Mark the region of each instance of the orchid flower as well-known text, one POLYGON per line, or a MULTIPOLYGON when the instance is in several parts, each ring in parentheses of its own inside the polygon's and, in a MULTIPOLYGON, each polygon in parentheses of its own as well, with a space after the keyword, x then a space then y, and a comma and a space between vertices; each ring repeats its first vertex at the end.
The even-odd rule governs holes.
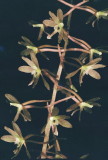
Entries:
POLYGON ((72 111, 72 115, 74 115, 74 112, 75 114, 78 110, 79 112, 79 120, 81 120, 81 112, 84 110, 90 113, 92 113, 92 110, 91 109, 95 106, 99 106, 100 108, 101 105, 95 101, 97 101, 101 99, 98 97, 91 99, 87 101, 83 101, 72 105, 65 111, 70 112, 72 111))
POLYGON ((24 121, 31 121, 31 116, 27 109, 25 108, 25 104, 24 106, 22 102, 22 105, 13 95, 9 94, 5 94, 5 97, 10 101, 10 105, 16 107, 17 108, 17 112, 15 116, 14 121, 15 122, 18 120, 20 113, 24 119, 24 121))
MULTIPOLYGON (((12 158, 16 157, 19 153, 23 145, 25 147, 27 155, 29 158, 31 157, 26 145, 26 143, 27 137, 25 141, 25 139, 22 135, 21 131, 18 125, 14 122, 12 123, 13 127, 13 130, 5 126, 4 129, 9 133, 11 134, 9 135, 5 135, 1 137, 1 141, 2 140, 6 142, 13 143, 18 146, 17 147, 13 152, 14 152, 14 156, 12 158)), ((28 137, 29 139, 29 136, 28 137)))
POLYGON ((47 37, 47 39, 51 39, 53 36, 54 35, 57 33, 59 34, 58 37, 58 42, 60 43, 62 39, 67 42, 67 35, 64 29, 63 17, 63 13, 61 9, 58 9, 57 12, 57 17, 55 14, 50 11, 49 10, 49 14, 51 18, 48 20, 44 20, 43 23, 45 26, 54 28, 54 30, 51 35, 50 33, 47 37))
POLYGON ((39 23, 38 25, 35 21, 30 21, 29 24, 34 27, 39 27, 40 28, 39 37, 38 35, 38 40, 40 40, 42 36, 44 31, 45 31, 45 27, 44 24, 39 23))
MULTIPOLYGON (((63 127, 70 128, 72 128, 72 125, 66 120, 64 119, 68 119, 71 117, 64 115, 59 115, 59 109, 55 107, 52 112, 52 114, 50 118, 49 119, 49 123, 52 129, 53 134, 57 136, 58 136, 58 131, 57 126, 60 125, 63 127)), ((42 129, 41 133, 43 133, 45 129, 45 125, 42 129)))
POLYGON ((86 24, 90 24, 88 23, 92 22, 92 26, 94 27, 95 22, 100 20, 102 18, 108 20, 108 9, 104 9, 106 10, 97 11, 94 15, 90 16, 86 23, 86 24))
POLYGON ((101 61, 101 58, 97 58, 92 60, 88 63, 83 65, 75 71, 73 71, 73 72, 68 74, 66 77, 66 78, 70 78, 77 74, 80 70, 81 72, 80 73, 79 80, 80 86, 83 82, 83 78, 85 75, 89 75, 93 78, 96 79, 100 79, 101 78, 100 74, 96 71, 94 70, 96 69, 103 68, 106 66, 102 64, 96 64, 101 61))
POLYGON ((46 80, 44 78, 42 74, 42 72, 40 68, 37 60, 33 52, 32 54, 31 52, 30 57, 31 55, 31 60, 25 57, 22 57, 22 59, 29 65, 27 66, 20 66, 18 69, 19 71, 27 73, 30 73, 33 77, 32 81, 28 84, 30 85, 34 84, 33 85, 34 88, 36 84, 37 84, 40 77, 41 75, 44 84, 47 89, 50 90, 50 87, 46 80))

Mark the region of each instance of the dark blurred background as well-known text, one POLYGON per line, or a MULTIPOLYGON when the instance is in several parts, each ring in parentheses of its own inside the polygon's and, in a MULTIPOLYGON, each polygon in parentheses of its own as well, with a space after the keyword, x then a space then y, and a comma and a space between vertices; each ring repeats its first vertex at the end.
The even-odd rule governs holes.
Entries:
MULTIPOLYGON (((63 5, 55 0, 0 0, 0 109, 0 136, 7 134, 8 133, 4 130, 4 126, 12 127, 11 123, 15 115, 16 111, 5 99, 4 94, 7 93, 14 95, 18 100, 22 102, 33 99, 46 99, 51 98, 51 91, 47 91, 44 87, 41 79, 38 84, 33 90, 31 86, 27 86, 32 77, 28 74, 25 74, 18 71, 18 67, 24 64, 21 58, 20 52, 25 48, 17 44, 19 40, 20 42, 22 34, 27 37, 38 46, 44 44, 52 44, 57 45, 56 35, 52 40, 47 40, 45 34, 40 41, 37 41, 38 32, 38 28, 33 28, 27 23, 31 20, 34 20, 38 22, 42 22, 42 20, 49 18, 48 11, 51 11, 55 13, 58 8, 62 9, 64 13, 70 8, 63 5)), ((59 136, 63 138, 68 138, 64 141, 60 141, 62 152, 72 160, 78 160, 80 156, 89 153, 87 160, 108 160, 108 94, 108 68, 103 69, 98 70, 101 74, 102 78, 100 81, 92 79, 88 76, 84 77, 84 82, 80 88, 77 75, 74 79, 76 86, 79 91, 79 95, 85 100, 96 97, 102 97, 100 102, 102 106, 101 108, 93 108, 93 114, 82 113, 82 118, 80 123, 78 120, 78 112, 73 116, 70 121, 73 125, 73 129, 66 129, 62 127, 59 127, 59 136)), ((90 14, 83 11, 76 10, 73 14, 71 23, 70 34, 86 41, 93 47, 104 46, 108 46, 108 21, 102 20, 98 22, 99 27, 95 26, 93 29, 90 23, 90 25, 85 24, 90 14)), ((32 116, 32 122, 23 122, 22 116, 19 118, 18 123, 24 135, 31 133, 39 134, 42 127, 45 124, 47 115, 47 111, 43 110, 35 109, 36 110, 31 109, 30 112, 32 116)), ((53 53, 48 53, 48 56, 52 62, 46 60, 40 55, 38 55, 40 66, 44 68, 48 68, 56 74, 57 64, 58 59, 57 55, 53 53)), ((14 150, 15 146, 11 144, 0 141, 0 160, 10 160, 13 154, 12 151, 14 150)), ((98 10, 102 10, 108 7, 108 0, 94 0, 88 4, 98 10)), ((40 149, 40 146, 30 145, 28 147, 32 156, 32 159, 36 159, 36 155, 40 153, 36 151, 40 149)), ((23 160, 27 159, 24 148, 23 148, 20 153, 16 159, 19 160, 23 160)), ((67 102, 59 105, 62 114, 64 114, 65 108, 69 106, 71 102, 67 102)), ((103 57, 103 64, 108 65, 108 56, 105 52, 102 57, 103 57)), ((63 95, 59 93, 59 98, 63 97, 63 95)), ((71 67, 69 67, 67 72, 71 71, 71 67)), ((78 0, 73 2, 76 3, 80 1, 78 0)), ((69 56, 72 54, 68 52, 69 56)), ((69 45, 71 46, 71 41, 69 45)), ((62 85, 62 78, 61 83, 62 85)))

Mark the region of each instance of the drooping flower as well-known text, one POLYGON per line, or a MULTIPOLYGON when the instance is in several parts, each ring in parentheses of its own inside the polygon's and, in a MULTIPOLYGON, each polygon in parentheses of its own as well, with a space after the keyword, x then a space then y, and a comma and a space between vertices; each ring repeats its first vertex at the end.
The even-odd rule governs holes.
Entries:
MULTIPOLYGON (((26 145, 26 143, 27 137, 25 141, 25 139, 22 135, 21 131, 19 127, 16 123, 13 122, 12 124, 13 126, 13 130, 5 126, 4 129, 9 133, 11 134, 9 135, 5 135, 1 137, 1 141, 2 140, 6 142, 13 143, 18 146, 17 147, 13 152, 14 152, 14 156, 12 158, 16 157, 19 153, 23 145, 25 147, 27 155, 29 158, 31 157, 26 145)), ((29 136, 28 137, 29 139, 29 136)))
POLYGON ((40 68, 37 60, 34 54, 35 53, 30 53, 31 59, 31 60, 25 57, 22 57, 22 59, 29 65, 27 66, 20 66, 18 69, 19 71, 27 73, 30 73, 33 77, 32 81, 28 84, 30 85, 34 84, 33 85, 34 88, 36 84, 37 84, 40 77, 41 75, 44 84, 47 89, 50 90, 50 87, 46 80, 44 78, 42 74, 42 72, 40 68))
POLYGON ((45 30, 45 28, 44 24, 39 23, 38 25, 38 23, 34 21, 30 21, 29 24, 34 27, 39 27, 40 29, 39 33, 38 40, 40 40, 45 30))
MULTIPOLYGON (((72 128, 71 122, 70 124, 66 119, 69 119, 71 117, 64 115, 59 115, 59 109, 55 107, 52 112, 52 115, 49 119, 49 123, 52 129, 53 134, 57 136, 58 136, 58 131, 57 126, 60 125, 63 127, 70 128, 72 128)), ((45 125, 42 129, 41 133, 43 133, 45 129, 45 125)))
POLYGON ((49 14, 51 18, 47 20, 45 20, 44 19, 43 24, 48 27, 52 27, 54 30, 51 35, 50 33, 47 37, 47 39, 51 39, 53 36, 54 35, 57 33, 59 34, 58 37, 58 42, 60 43, 62 39, 67 42, 68 38, 67 39, 67 34, 64 29, 63 17, 63 13, 61 9, 58 9, 57 12, 57 16, 53 13, 50 11, 49 10, 49 14))
POLYGON ((71 73, 69 73, 66 77, 66 78, 70 78, 77 74, 80 70, 81 72, 80 73, 79 80, 80 86, 83 82, 83 77, 86 75, 90 75, 92 78, 99 79, 101 78, 100 74, 96 71, 94 70, 96 69, 103 68, 106 66, 102 64, 96 64, 101 61, 101 58, 97 58, 92 60, 88 63, 83 65, 75 71, 71 73))
POLYGON ((93 28, 95 23, 95 22, 100 20, 102 18, 108 20, 108 9, 104 9, 106 10, 103 10, 95 12, 95 14, 89 17, 89 18, 86 23, 87 24, 89 24, 91 21, 92 23, 93 28))
POLYGON ((39 52, 39 48, 34 45, 27 37, 23 36, 22 37, 23 41, 17 42, 20 44, 26 47, 26 49, 21 52, 21 55, 24 56, 30 55, 30 53, 34 52, 32 53, 37 54, 39 52))
POLYGON ((91 109, 95 106, 100 106, 98 107, 102 106, 98 103, 96 102, 101 99, 98 97, 95 98, 91 99, 87 101, 83 101, 72 105, 68 108, 67 109, 66 111, 68 112, 72 112, 72 114, 73 116, 75 112, 76 113, 78 110, 79 112, 79 120, 81 120, 81 113, 82 111, 86 111, 90 113, 92 113, 92 110, 91 109))
POLYGON ((25 107, 22 102, 22 105, 13 95, 9 94, 5 94, 5 97, 10 101, 10 105, 16 107, 17 108, 17 112, 15 116, 14 121, 15 123, 18 119, 20 114, 21 116, 22 114, 22 116, 24 119, 24 121, 31 121, 31 116, 29 112, 25 107))

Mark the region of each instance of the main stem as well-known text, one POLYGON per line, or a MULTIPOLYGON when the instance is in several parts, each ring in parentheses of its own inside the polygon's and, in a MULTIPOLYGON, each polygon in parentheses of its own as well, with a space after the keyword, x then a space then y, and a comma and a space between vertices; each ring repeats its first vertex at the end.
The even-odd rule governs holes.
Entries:
MULTIPOLYGON (((62 73, 63 67, 61 60, 60 61, 60 62, 57 73, 57 79, 56 77, 57 83, 54 84, 53 90, 52 97, 50 105, 51 106, 48 110, 48 115, 47 124, 45 130, 44 142, 48 142, 49 141, 50 131, 51 128, 49 119, 51 116, 52 111, 54 107, 55 106, 51 104, 55 104, 53 103, 55 102, 58 89, 58 83, 60 79, 62 73)), ((47 148, 47 144, 43 144, 42 151, 43 154, 41 155, 41 159, 45 159, 46 157, 45 158, 44 153, 46 156, 47 148)))

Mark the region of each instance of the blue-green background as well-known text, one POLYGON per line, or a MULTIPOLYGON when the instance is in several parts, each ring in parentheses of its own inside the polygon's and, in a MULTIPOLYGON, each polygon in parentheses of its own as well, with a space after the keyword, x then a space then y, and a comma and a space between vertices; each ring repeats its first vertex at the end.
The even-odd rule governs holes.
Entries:
MULTIPOLYGON (((56 37, 52 40, 46 40, 45 34, 42 39, 38 43, 37 39, 38 33, 38 29, 35 29, 28 25, 28 21, 32 20, 36 20, 38 22, 42 22, 43 19, 49 18, 48 11, 56 12, 57 8, 61 8, 65 13, 69 8, 54 0, 0 0, 0 136, 7 134, 3 127, 6 126, 11 127, 11 122, 15 114, 14 107, 10 107, 4 96, 5 93, 9 93, 13 95, 22 102, 33 99, 38 99, 47 98, 51 97, 51 92, 47 92, 43 85, 42 81, 40 80, 38 85, 33 89, 27 85, 31 78, 31 76, 20 72, 16 69, 21 65, 25 63, 21 60, 20 52, 22 51, 23 47, 19 46, 17 41, 21 40, 21 36, 23 35, 29 38, 38 46, 42 44, 57 44, 56 37)), ((101 108, 93 108, 93 114, 83 113, 81 122, 78 121, 78 114, 76 113, 70 120, 73 125, 73 129, 66 129, 59 126, 60 134, 59 132, 60 137, 67 138, 67 140, 60 142, 63 153, 67 155, 70 159, 74 160, 78 160, 81 155, 89 153, 90 155, 89 160, 108 160, 108 96, 108 69, 107 67, 104 69, 100 69, 100 72, 103 78, 99 81, 95 80, 89 77, 85 77, 82 87, 79 87, 78 79, 77 75, 74 79, 74 82, 79 90, 79 93, 84 100, 87 100, 98 96, 102 98, 101 102, 102 106, 101 108)), ((108 46, 108 21, 103 20, 99 21, 99 30, 96 24, 94 29, 91 25, 85 25, 86 21, 90 14, 83 11, 75 11, 73 14, 71 23, 70 34, 86 41, 94 47, 101 46, 108 46)), ((17 121, 24 135, 31 133, 35 133, 39 134, 40 129, 46 121, 47 113, 45 110, 31 110, 30 112, 32 116, 32 122, 23 122, 22 117, 17 121)), ((15 146, 11 144, 0 141, 0 160, 10 160, 13 154, 12 152, 15 146)), ((50 70, 56 73, 57 66, 57 62, 58 58, 56 54, 52 53, 48 53, 49 57, 52 61, 51 63, 46 61, 43 57, 38 55, 39 60, 40 64, 43 68, 50 68, 50 70)), ((108 7, 108 0, 97 0, 94 2, 88 3, 93 7, 94 7, 98 10, 102 10, 108 7)), ((36 155, 39 155, 39 153, 35 151, 40 149, 40 146, 30 145, 28 147, 32 156, 32 159, 36 159, 36 155)), ((19 160, 25 160, 27 159, 24 148, 16 159, 19 160)), ((69 106, 71 102, 60 104, 61 113, 64 113, 65 108, 69 106)), ((103 63, 108 66, 108 55, 103 53, 103 63)), ((59 98, 63 97, 60 93, 59 98)), ((73 46, 73 43, 70 43, 70 46, 73 46)), ((69 52, 69 57, 71 54, 69 52)), ((71 68, 68 69, 71 71, 71 68)))

